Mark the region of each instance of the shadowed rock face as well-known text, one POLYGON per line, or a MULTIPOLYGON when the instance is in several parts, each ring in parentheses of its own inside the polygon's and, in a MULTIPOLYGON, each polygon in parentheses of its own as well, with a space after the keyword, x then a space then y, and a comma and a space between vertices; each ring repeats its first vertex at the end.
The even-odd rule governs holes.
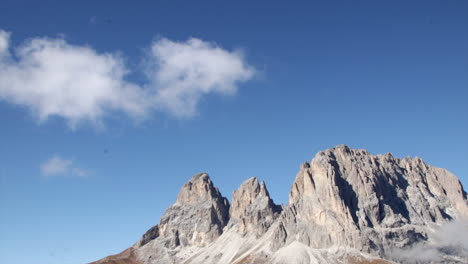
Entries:
MULTIPOLYGON (((139 242, 129 249, 125 258, 119 255, 101 260, 100 264, 139 264, 184 263, 188 264, 213 263, 344 263, 387 263, 384 259, 390 257, 392 249, 405 249, 419 242, 427 240, 434 227, 448 221, 468 216, 467 196, 456 176, 446 170, 430 166, 418 158, 395 158, 391 154, 372 155, 365 150, 352 149, 344 145, 319 152, 312 161, 302 164, 291 188, 289 196, 289 204, 283 207, 274 204, 264 184, 253 178, 248 179, 233 193, 232 206, 220 193, 206 173, 197 174, 182 187, 175 204, 167 209, 159 224, 147 231, 139 242)), ((448 263, 465 263, 468 259, 444 249, 448 263)))
POLYGON ((142 246, 146 244, 152 240, 157 238, 160 235, 159 230, 159 225, 155 225, 157 226, 154 226, 144 233, 140 241, 139 240, 139 245, 142 246))

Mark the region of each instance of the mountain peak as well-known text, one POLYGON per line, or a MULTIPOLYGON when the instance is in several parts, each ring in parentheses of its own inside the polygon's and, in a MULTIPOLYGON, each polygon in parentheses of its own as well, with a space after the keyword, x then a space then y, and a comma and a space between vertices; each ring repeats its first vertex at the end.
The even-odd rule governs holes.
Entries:
POLYGON ((347 145, 343 144, 341 144, 334 147, 321 151, 318 154, 317 152, 317 156, 324 155, 336 154, 347 155, 372 155, 365 149, 356 149, 352 148, 347 145))
POLYGON ((147 231, 143 236, 139 244, 143 246, 153 240, 159 238, 165 246, 172 248, 180 246, 188 246, 192 245, 201 246, 206 245, 221 235, 229 220, 229 202, 219 191, 213 184, 207 173, 197 173, 188 182, 184 184, 179 193, 176 203, 169 207, 161 218, 160 223, 147 231))
POLYGON ((273 202, 269 195, 266 185, 263 181, 260 185, 256 177, 252 177, 241 184, 240 186, 233 194, 232 204, 230 208, 230 226, 236 225, 240 233, 244 234, 248 232, 259 234, 263 234, 268 229, 280 212, 281 208, 273 202))
POLYGON ((305 169, 310 168, 310 163, 309 162, 305 162, 301 164, 300 169, 305 169))
POLYGON ((176 204, 195 204, 208 201, 215 200, 222 200, 223 198, 218 188, 214 187, 214 186, 208 174, 206 173, 198 173, 193 176, 188 182, 184 184, 179 193, 177 199, 176 204))
POLYGON ((205 181, 209 181, 207 180, 211 181, 211 180, 208 173, 204 172, 199 172, 201 173, 198 173, 192 176, 192 177, 189 182, 192 182, 200 180, 205 181))
MULTIPOLYGON (((217 263, 237 264, 242 263, 275 264, 290 263, 389 263, 385 259, 394 259, 393 250, 405 250, 426 242, 432 243, 431 236, 438 227, 448 222, 468 216, 468 206, 467 195, 457 177, 447 170, 430 166, 419 158, 395 158, 392 154, 373 155, 362 149, 352 149, 344 144, 317 153, 312 160, 301 165, 290 190, 288 206, 279 206, 274 203, 269 194, 265 183, 253 177, 245 181, 233 193, 232 206, 214 185, 207 173, 196 173, 181 189, 176 202, 167 209, 159 223, 144 234, 140 242, 121 254, 98 262, 104 264, 115 264, 110 260, 128 260, 135 264, 184 263, 188 264, 217 263)), ((438 248, 431 249, 450 263, 467 263, 466 253, 445 244, 442 250, 438 248)))
MULTIPOLYGON (((366 150, 354 149, 341 145, 333 148, 319 152, 310 163, 310 168, 302 166, 297 175, 290 192, 290 205, 295 207, 300 218, 312 225, 322 229, 303 235, 303 240, 314 246, 325 246, 340 245, 344 246, 361 245, 360 250, 372 251, 377 249, 378 239, 385 239, 386 243, 394 244, 398 240, 409 237, 416 232, 420 238, 427 238, 428 234, 420 231, 420 227, 432 224, 439 224, 457 217, 468 215, 468 208, 463 189, 456 176, 446 170, 430 166, 419 158, 394 158, 391 154, 373 155, 366 150), (379 230, 381 238, 371 238, 364 235, 366 230, 379 230), (393 234, 389 235, 385 230, 392 230, 393 234), (367 240, 372 243, 362 243, 367 240)), ((408 239, 401 245, 409 245, 415 242, 417 238, 408 239)))

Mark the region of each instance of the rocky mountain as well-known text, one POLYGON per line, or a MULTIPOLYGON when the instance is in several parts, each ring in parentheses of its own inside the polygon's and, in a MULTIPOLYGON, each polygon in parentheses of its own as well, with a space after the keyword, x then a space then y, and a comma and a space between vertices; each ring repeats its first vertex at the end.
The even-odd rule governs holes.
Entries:
POLYGON ((352 149, 344 145, 339 146, 320 152, 309 162, 302 164, 290 190, 289 203, 284 206, 276 205, 270 197, 266 185, 253 178, 248 179, 234 192, 231 205, 213 184, 206 173, 197 174, 182 187, 175 204, 168 208, 157 225, 148 230, 139 241, 122 253, 99 260, 92 264, 170 264, 174 263, 197 264, 221 263, 225 264, 302 263, 468 263, 468 206, 467 195, 457 177, 447 170, 430 166, 419 158, 395 158, 389 153, 382 155, 373 155, 365 150, 352 149))
POLYGON ((281 212, 282 208, 274 203, 270 197, 264 181, 260 185, 257 178, 253 177, 242 183, 238 190, 234 191, 231 208, 230 209, 230 220, 228 228, 231 229, 236 229, 239 234, 244 235, 248 233, 256 234, 258 236, 263 235, 273 223, 281 212))
POLYGON ((138 243, 140 247, 157 238, 168 248, 184 247, 193 245, 202 247, 212 242, 219 237, 222 233, 229 220, 229 203, 227 199, 221 195, 218 189, 214 186, 207 173, 200 173, 193 176, 193 178, 183 186, 178 196, 176 203, 168 208, 162 217, 159 224, 155 226, 146 232, 138 243))

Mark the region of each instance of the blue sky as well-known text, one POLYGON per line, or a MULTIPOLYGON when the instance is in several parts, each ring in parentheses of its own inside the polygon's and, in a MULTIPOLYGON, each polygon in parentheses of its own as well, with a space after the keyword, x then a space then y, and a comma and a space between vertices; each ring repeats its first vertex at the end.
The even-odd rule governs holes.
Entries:
POLYGON ((468 1, 463 1, 241 1, 140 1, 136 4, 125 1, 17 1, 2 1, 0 12, 0 159, 0 263, 70 264, 85 263, 118 252, 133 244, 147 229, 156 224, 166 207, 173 203, 182 184, 197 172, 207 171, 223 194, 229 198, 242 181, 253 176, 265 181, 275 202, 286 203, 290 187, 301 162, 312 159, 316 152, 340 144, 366 149, 375 154, 391 152, 396 156, 418 156, 435 166, 446 168, 458 175, 466 187, 468 182, 468 1))

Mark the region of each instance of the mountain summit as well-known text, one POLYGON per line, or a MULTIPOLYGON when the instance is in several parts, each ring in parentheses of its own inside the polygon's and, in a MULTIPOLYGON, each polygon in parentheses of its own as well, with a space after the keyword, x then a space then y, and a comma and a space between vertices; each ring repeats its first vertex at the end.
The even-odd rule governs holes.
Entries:
POLYGON ((138 242, 122 253, 99 260, 92 264, 198 264, 219 263, 226 264, 257 263, 290 264, 317 263, 468 263, 468 249, 465 241, 456 238, 467 234, 468 202, 466 193, 457 177, 447 170, 430 166, 419 158, 396 158, 389 153, 382 155, 373 155, 365 150, 354 149, 341 145, 318 153, 312 160, 301 165, 290 191, 288 204, 284 206, 276 205, 270 197, 265 183, 253 178, 247 180, 233 193, 232 205, 220 193, 206 173, 197 174, 182 187, 175 204, 168 208, 157 225, 146 232, 138 242))

